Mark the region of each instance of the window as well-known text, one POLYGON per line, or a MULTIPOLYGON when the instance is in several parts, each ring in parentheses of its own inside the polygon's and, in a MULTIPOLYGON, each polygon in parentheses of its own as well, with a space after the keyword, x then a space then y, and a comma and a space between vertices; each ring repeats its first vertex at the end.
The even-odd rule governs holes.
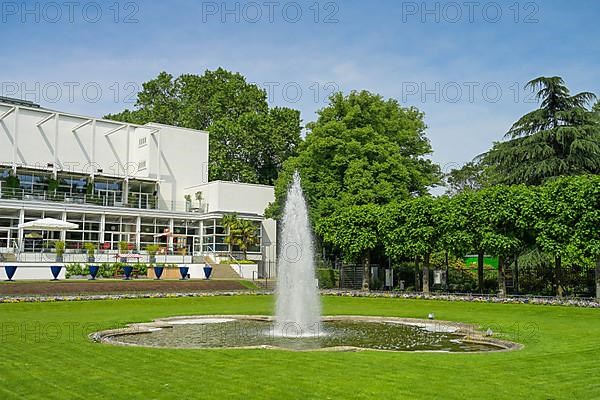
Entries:
POLYGON ((146 160, 142 160, 144 161, 139 161, 138 164, 138 168, 141 170, 146 169, 146 160))
POLYGON ((147 145, 147 137, 145 136, 140 138, 139 139, 139 147, 143 147, 143 146, 147 145))

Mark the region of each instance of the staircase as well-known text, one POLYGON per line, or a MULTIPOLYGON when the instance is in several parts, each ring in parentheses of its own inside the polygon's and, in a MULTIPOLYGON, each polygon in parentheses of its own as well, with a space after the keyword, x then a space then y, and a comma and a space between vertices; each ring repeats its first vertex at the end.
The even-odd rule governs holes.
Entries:
POLYGON ((276 280, 270 279, 264 280, 266 279, 258 279, 252 282, 257 285, 260 289, 267 291, 271 291, 275 290, 276 286, 276 280))
POLYGON ((0 262, 16 262, 17 260, 16 255, 13 253, 0 253, 0 262))
POLYGON ((209 256, 204 256, 204 263, 208 264, 213 268, 211 278, 214 279, 236 279, 238 280, 242 278, 239 275, 230 265, 226 264, 219 264, 215 263, 209 256))

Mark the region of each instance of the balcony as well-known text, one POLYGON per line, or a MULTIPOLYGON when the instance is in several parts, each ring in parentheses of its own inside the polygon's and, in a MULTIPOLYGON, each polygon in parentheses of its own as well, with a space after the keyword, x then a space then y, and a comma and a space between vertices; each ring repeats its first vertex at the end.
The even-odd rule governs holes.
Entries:
POLYGON ((183 202, 172 201, 168 202, 162 201, 151 194, 139 193, 130 194, 126 202, 119 196, 113 193, 105 194, 85 194, 54 192, 17 188, 8 188, 2 185, 0 180, 0 200, 31 201, 61 203, 67 204, 125 208, 148 210, 157 210, 175 212, 183 212, 195 214, 203 214, 208 212, 208 204, 204 203, 191 205, 187 202, 183 202))

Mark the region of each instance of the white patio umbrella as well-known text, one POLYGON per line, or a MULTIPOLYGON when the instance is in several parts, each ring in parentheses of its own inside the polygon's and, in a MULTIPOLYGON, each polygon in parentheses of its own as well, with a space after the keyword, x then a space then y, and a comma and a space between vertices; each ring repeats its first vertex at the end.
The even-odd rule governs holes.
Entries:
MULTIPOLYGON (((17 225, 19 226, 17 227, 25 230, 52 231, 65 231, 74 230, 79 228, 78 224, 71 223, 56 219, 50 218, 44 218, 17 225)), ((33 251, 35 252, 35 242, 33 251)))
POLYGON ((17 225, 19 226, 17 227, 28 230, 55 231, 65 231, 78 229, 79 225, 72 223, 59 220, 51 218, 44 218, 17 225))

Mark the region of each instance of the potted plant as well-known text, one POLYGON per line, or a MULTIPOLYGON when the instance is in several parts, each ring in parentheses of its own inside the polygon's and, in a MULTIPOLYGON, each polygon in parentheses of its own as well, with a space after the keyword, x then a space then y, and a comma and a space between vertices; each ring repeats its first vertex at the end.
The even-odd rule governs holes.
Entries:
POLYGON ((205 275, 205 279, 208 280, 209 280, 212 273, 213 268, 208 264, 205 264, 204 268, 203 269, 205 275))
MULTIPOLYGON (((122 255, 127 254, 129 250, 129 246, 127 242, 125 241, 120 241, 118 245, 119 251, 120 254, 122 255)), ((121 257, 120 262, 125 263, 127 263, 127 258, 125 257, 121 257)))
POLYGON ((195 193, 195 197, 199 204, 199 210, 203 211, 203 193, 200 191, 199 191, 195 193))
POLYGON ((63 262, 64 258, 65 246, 65 242, 63 241, 55 241, 54 244, 56 255, 56 262, 63 262))
POLYGON ((91 263, 95 261, 95 252, 96 248, 95 244, 90 242, 87 242, 83 244, 86 251, 87 251, 88 261, 89 262, 91 263))
POLYGON ((8 281, 12 281, 12 279, 17 270, 17 266, 13 266, 5 265, 4 267, 6 275, 7 275, 8 281))
POLYGON ((164 264, 155 264, 153 268, 155 276, 156 276, 155 280, 160 280, 161 277, 163 273, 165 266, 164 264))
POLYGON ((62 268, 62 266, 58 265, 54 266, 52 266, 50 267, 53 278, 52 280, 54 281, 58 280, 58 277, 62 268))
POLYGON ((156 263, 156 255, 160 247, 158 244, 151 244, 147 246, 146 247, 146 251, 148 252, 149 258, 149 262, 152 264, 156 263))
POLYGON ((95 280, 97 275, 99 271, 99 265, 89 265, 88 268, 90 276, 91 276, 90 280, 95 280))
POLYGON ((179 271, 181 276, 181 280, 186 280, 188 276, 189 272, 189 266, 188 268, 185 264, 181 264, 179 267, 179 271))
POLYGON ((122 266, 124 274, 125 275, 124 280, 129 280, 131 279, 131 275, 133 271, 133 266, 130 265, 125 263, 121 263, 117 266, 122 266))

